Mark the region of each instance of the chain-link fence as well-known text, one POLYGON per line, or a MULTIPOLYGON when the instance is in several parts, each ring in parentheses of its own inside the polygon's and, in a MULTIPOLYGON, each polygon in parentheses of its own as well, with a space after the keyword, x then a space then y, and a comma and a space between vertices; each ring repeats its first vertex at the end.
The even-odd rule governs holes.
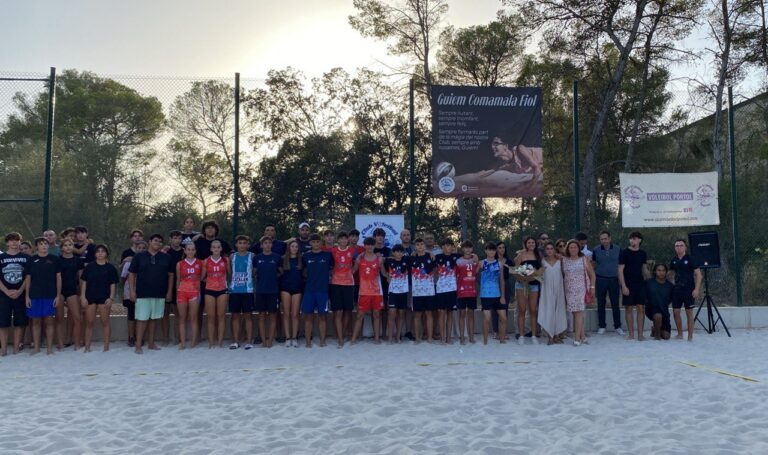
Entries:
MULTIPOLYGON (((192 78, 103 75, 68 70, 57 73, 56 110, 53 134, 49 226, 57 231, 76 225, 88 225, 94 239, 108 243, 115 251, 127 244, 127 235, 134 226, 149 232, 166 233, 181 226, 186 216, 218 219, 225 239, 233 235, 235 144, 235 77, 192 78)), ((660 91, 662 99, 650 98, 638 129, 629 166, 627 131, 631 131, 636 100, 618 100, 599 148, 596 170, 598 193, 594 218, 580 226, 595 246, 599 230, 608 229, 622 247, 630 230, 620 227, 618 172, 690 172, 712 170, 713 133, 712 102, 700 102, 686 90, 660 91)), ((735 304, 735 267, 741 266, 745 304, 762 304, 768 287, 759 275, 768 265, 765 236, 761 232, 762 220, 768 219, 766 168, 768 159, 768 94, 751 98, 737 98, 734 112, 740 248, 738 265, 734 245, 727 115, 723 116, 719 145, 723 158, 723 177, 720 183, 720 239, 723 267, 710 273, 711 288, 719 304, 735 304)), ((0 232, 19 231, 28 238, 39 235, 43 222, 42 203, 48 103, 47 74, 0 73, 0 232)), ((571 117, 566 108, 564 117, 544 124, 547 197, 518 200, 466 200, 471 239, 481 241, 503 239, 514 252, 524 236, 546 231, 551 238, 571 238, 575 232, 573 190, 573 148, 569 141, 571 117)), ((265 89, 265 81, 245 78, 240 79, 240 208, 239 233, 259 234, 263 228, 252 216, 262 210, 254 196, 271 192, 269 176, 254 177, 273 168, 260 168, 261 158, 274 155, 273 145, 253 140, 271 132, 253 121, 245 103, 252 100, 256 89, 265 89)), ((698 229, 644 229, 644 247, 655 262, 669 262, 674 240, 698 229)), ((437 217, 419 212, 417 225, 438 235, 458 234, 459 224, 454 205, 446 201, 437 217)), ((369 116, 393 134, 388 139, 401 145, 407 143, 403 117, 369 116)), ((344 147, 377 150, 378 142, 357 140, 350 122, 341 120, 344 147)), ((349 189, 338 179, 350 177, 331 165, 334 192, 353 191, 352 204, 364 201, 366 188, 349 189)), ((341 117, 347 115, 350 101, 340 95, 315 104, 341 117)), ((581 138, 589 137, 591 106, 581 102, 581 138)), ((287 97, 286 109, 302 109, 302 99, 287 97)), ((290 224, 275 220, 281 235, 296 227, 293 219, 290 224)), ((357 131, 364 128, 359 117, 354 119, 357 131)), ((295 186, 310 188, 305 181, 295 181, 295 186)), ((405 188, 394 187, 386 191, 405 192, 405 188)), ((311 123, 313 112, 302 112, 311 123)), ((342 223, 331 222, 332 227, 348 227, 342 223)), ((275 115, 294 115, 277 109, 275 115)), ((348 164, 352 172, 366 172, 348 164)), ((399 160, 397 166, 407 166, 407 160, 399 160)), ((429 191, 427 182, 419 191, 429 191)))

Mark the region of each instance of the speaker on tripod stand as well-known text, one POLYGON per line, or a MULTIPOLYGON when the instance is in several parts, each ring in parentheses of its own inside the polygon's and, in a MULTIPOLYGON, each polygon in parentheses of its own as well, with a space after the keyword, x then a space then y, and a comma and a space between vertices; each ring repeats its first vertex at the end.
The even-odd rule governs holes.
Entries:
POLYGON ((708 272, 709 269, 715 269, 721 267, 718 233, 714 231, 689 233, 690 256, 694 264, 704 271, 704 291, 695 316, 695 320, 710 334, 717 330, 717 325, 721 324, 729 337, 732 337, 722 317, 714 300, 709 291, 708 272), (707 312, 707 324, 705 325, 699 317, 700 312, 705 304, 707 312))

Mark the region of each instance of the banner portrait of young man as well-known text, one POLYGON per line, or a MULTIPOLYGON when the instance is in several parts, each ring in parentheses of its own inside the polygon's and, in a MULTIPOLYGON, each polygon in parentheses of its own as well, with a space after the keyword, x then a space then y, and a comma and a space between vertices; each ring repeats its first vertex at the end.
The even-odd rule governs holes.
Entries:
POLYGON ((538 87, 480 87, 432 86, 432 146, 433 154, 432 183, 434 195, 440 197, 532 197, 543 196, 543 159, 541 121, 542 90, 538 87))

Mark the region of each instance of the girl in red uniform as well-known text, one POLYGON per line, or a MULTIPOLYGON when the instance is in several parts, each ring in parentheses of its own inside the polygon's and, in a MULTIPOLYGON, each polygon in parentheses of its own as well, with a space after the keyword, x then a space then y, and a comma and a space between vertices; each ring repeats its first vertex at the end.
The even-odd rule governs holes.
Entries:
POLYGON ((190 242, 185 245, 184 250, 185 258, 176 264, 176 278, 178 321, 179 349, 184 351, 186 340, 186 327, 188 321, 191 328, 191 345, 193 348, 199 343, 199 324, 198 320, 200 283, 203 271, 203 264, 201 260, 196 258, 196 248, 194 242, 190 242))
POLYGON ((211 255, 205 261, 203 271, 203 278, 206 282, 205 293, 205 310, 208 317, 208 337, 209 349, 215 346, 223 348, 223 343, 225 327, 225 317, 228 300, 227 288, 228 272, 228 262, 226 258, 221 256, 222 246, 219 240, 214 240, 211 244, 211 255))
POLYGON ((375 244, 375 240, 370 236, 364 240, 365 253, 357 258, 354 269, 359 270, 360 286, 360 293, 358 303, 358 309, 354 332, 350 344, 354 344, 361 331, 365 314, 372 311, 372 324, 374 331, 374 344, 380 344, 380 311, 383 307, 383 295, 380 274, 383 273, 387 276, 383 266, 384 259, 373 252, 375 244))

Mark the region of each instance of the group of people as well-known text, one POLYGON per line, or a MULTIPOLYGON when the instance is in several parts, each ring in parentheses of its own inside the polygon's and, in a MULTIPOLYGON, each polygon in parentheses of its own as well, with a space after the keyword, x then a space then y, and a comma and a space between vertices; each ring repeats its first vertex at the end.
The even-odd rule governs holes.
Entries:
POLYGON ((231 313, 231 349, 252 349, 256 343, 268 348, 276 342, 298 348, 302 329, 305 347, 313 346, 313 330, 317 326, 320 346, 326 346, 327 324, 332 322, 338 347, 360 340, 366 314, 371 320, 373 342, 400 342, 404 335, 413 340, 451 344, 456 331, 460 344, 475 343, 475 311, 481 309, 483 344, 493 337, 506 344, 509 305, 516 303, 517 343, 538 343, 538 335, 546 335, 549 344, 560 344, 570 334, 576 347, 588 342, 584 329, 584 309, 596 299, 600 334, 606 333, 606 295, 610 299, 616 333, 623 334, 618 302, 624 305, 629 339, 643 340, 645 316, 653 322, 651 333, 657 339, 670 339, 671 327, 668 307, 671 302, 679 339, 684 335, 679 310, 686 308, 689 342, 693 333, 692 309, 701 285, 701 272, 686 253, 686 241, 677 239, 670 264, 656 263, 651 277, 640 233, 631 232, 627 249, 614 245, 607 230, 600 233, 600 245, 589 250, 587 236, 580 232, 571 240, 550 241, 548 234, 525 238, 520 249, 509 256, 504 242, 487 242, 479 257, 471 240, 457 245, 448 237, 436 245, 434 235, 427 233, 411 242, 411 231, 402 230, 399 243, 386 247, 384 230, 377 229, 360 243, 359 231, 312 233, 308 222, 300 223, 297 236, 282 241, 276 238, 275 225, 267 225, 258 241, 238 234, 233 248, 220 236, 217 222, 205 220, 199 233, 192 218, 185 219, 183 229, 170 232, 167 241, 162 234, 152 234, 146 242, 140 229, 130 231, 130 245, 113 264, 108 246, 92 242, 86 227, 67 228, 59 234, 49 230, 30 244, 16 232, 5 235, 5 251, 0 254, 0 355, 7 355, 9 331, 13 327, 12 352, 22 350, 25 330, 32 320, 32 354, 40 352, 43 330, 49 355, 54 345, 90 351, 97 312, 103 329, 103 351, 109 351, 111 309, 120 295, 127 312, 129 344, 140 355, 145 347, 157 351, 156 326, 158 322, 167 341, 170 337, 170 313, 175 314, 175 332, 180 350, 200 344, 204 312, 207 316, 207 344, 211 348, 224 346, 226 312, 231 313), (254 312, 258 322, 258 336, 254 337, 254 312))

